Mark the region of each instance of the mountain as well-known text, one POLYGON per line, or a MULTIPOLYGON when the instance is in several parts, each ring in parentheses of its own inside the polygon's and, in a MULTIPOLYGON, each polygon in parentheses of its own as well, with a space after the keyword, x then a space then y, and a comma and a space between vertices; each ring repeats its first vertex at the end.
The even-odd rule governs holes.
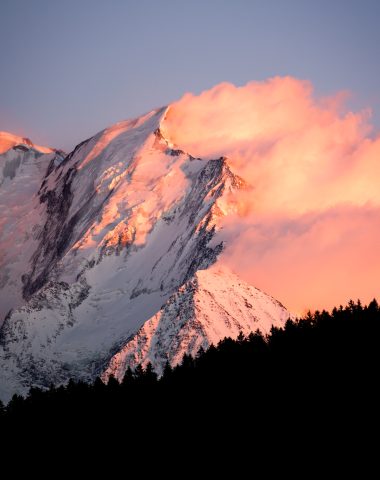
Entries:
POLYGON ((155 315, 147 321, 123 348, 113 356, 102 376, 105 381, 112 375, 121 382, 127 367, 133 368, 140 364, 144 367, 150 362, 158 374, 162 374, 167 361, 173 366, 180 364, 184 354, 195 357, 201 347, 205 350, 212 344, 216 345, 221 339, 228 337, 237 338, 240 333, 247 335, 259 328, 263 334, 269 333, 272 326, 282 326, 289 317, 289 312, 275 299, 242 281, 238 276, 224 269, 211 268, 197 271, 194 276, 177 289, 155 315))
POLYGON ((36 152, 40 154, 47 154, 51 153, 56 150, 49 147, 45 147, 34 144, 29 138, 17 136, 9 132, 0 131, 0 154, 8 153, 8 157, 15 157, 14 152, 36 152))
POLYGON ((33 228, 37 227, 41 219, 38 207, 39 201, 36 195, 49 166, 53 167, 63 161, 64 153, 53 149, 34 145, 29 139, 16 136, 6 132, 0 132, 0 326, 5 316, 10 309, 21 305, 25 302, 22 295, 22 278, 30 258, 31 254, 37 245, 33 237, 33 228))
POLYGON ((283 323, 290 315, 285 308, 270 297, 247 285, 231 273, 224 270, 216 271, 217 259, 224 246, 217 236, 221 217, 235 211, 234 192, 245 187, 245 181, 233 174, 225 157, 208 160, 194 157, 169 143, 164 137, 160 127, 167 110, 163 108, 133 120, 121 122, 82 142, 68 155, 50 149, 40 150, 30 142, 16 143, 0 155, 2 225, 0 241, 1 255, 0 303, 4 320, 0 332, 0 397, 6 399, 16 392, 25 393, 31 385, 44 386, 65 382, 70 378, 90 381, 100 374, 105 378, 111 373, 121 378, 126 367, 150 360, 160 372, 166 359, 176 364, 185 352, 195 354, 199 345, 206 347, 226 336, 236 337, 240 331, 268 330, 271 324, 283 323))

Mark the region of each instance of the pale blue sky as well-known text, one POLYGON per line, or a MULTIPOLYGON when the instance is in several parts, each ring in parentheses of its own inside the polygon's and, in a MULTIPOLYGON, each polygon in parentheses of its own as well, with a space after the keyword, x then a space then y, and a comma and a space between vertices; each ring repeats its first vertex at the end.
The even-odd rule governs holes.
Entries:
POLYGON ((329 94, 339 90, 350 90, 355 94, 350 104, 356 108, 368 106, 374 110, 374 123, 380 127, 380 1, 372 0, 154 0, 0 0, 0 46, 1 50, 0 93, 0 129, 29 136, 36 142, 70 150, 75 144, 114 122, 137 115, 175 100, 188 90, 197 93, 225 80, 241 86, 251 80, 260 80, 277 75, 290 75, 312 81, 318 93, 329 94))

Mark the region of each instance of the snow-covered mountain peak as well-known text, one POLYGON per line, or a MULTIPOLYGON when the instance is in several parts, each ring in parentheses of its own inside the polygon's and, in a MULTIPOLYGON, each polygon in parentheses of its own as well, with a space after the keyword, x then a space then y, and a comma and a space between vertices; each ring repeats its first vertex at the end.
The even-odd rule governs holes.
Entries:
POLYGON ((52 153, 53 149, 49 147, 45 147, 34 144, 30 139, 25 137, 21 137, 11 133, 3 131, 0 131, 0 154, 4 153, 11 149, 21 150, 26 151, 30 149, 33 149, 41 153, 52 153))
POLYGON ((157 313, 146 322, 141 328, 112 358, 102 376, 105 381, 111 375, 121 381, 127 368, 134 368, 139 364, 145 366, 150 362, 157 373, 161 374, 167 362, 175 366, 181 362, 184 354, 195 356, 200 348, 206 349, 212 344, 216 344, 225 337, 237 338, 240 333, 247 335, 259 329, 263 333, 268 333, 273 325, 281 327, 291 315, 278 301, 243 281, 229 270, 215 265, 207 269, 198 271, 171 296, 157 313))
MULTIPOLYGON (((247 332, 254 327, 283 321, 288 312, 281 306, 269 311, 259 307, 270 297, 261 297, 253 287, 239 285, 237 277, 226 271, 211 269, 224 246, 215 234, 222 224, 220 218, 236 212, 235 191, 245 187, 244 180, 234 175, 227 158, 205 159, 197 158, 169 142, 161 128, 167 111, 166 107, 132 120, 117 123, 81 143, 66 157, 55 150, 45 155, 32 148, 27 151, 8 150, 0 190, 0 206, 5 205, 1 217, 0 244, 0 304, 2 308, 0 322, 5 319, 0 331, 0 394, 5 398, 15 391, 24 392, 32 385, 42 386, 66 381, 71 378, 90 380, 110 369, 114 357, 125 349, 141 328, 156 328, 153 318, 168 318, 170 331, 177 337, 175 351, 171 357, 174 363, 187 351, 193 353, 198 344, 214 343, 227 334, 233 336, 240 331, 247 332), (244 302, 247 297, 258 300, 257 314, 244 302), (170 312, 183 307, 187 315, 172 317, 170 312), (190 329, 192 333, 191 349, 184 333, 190 329), (9 159, 10 152, 19 156, 9 159), (261 321, 254 323, 254 315, 261 321), (175 318, 187 320, 178 323, 175 318), (197 309, 198 302, 203 311, 197 309)), ((166 355, 164 350, 158 352, 156 343, 154 355, 166 355)), ((161 361, 154 364, 160 369, 161 361)))
POLYGON ((37 147, 28 140, 5 132, 0 132, 0 151, 5 150, 0 156, 0 296, 0 327, 6 313, 11 309, 21 305, 24 300, 22 296, 22 276, 26 273, 31 256, 36 246, 35 231, 43 220, 40 213, 37 194, 49 165, 56 166, 60 164, 65 156, 63 152, 53 150, 49 148, 37 147))

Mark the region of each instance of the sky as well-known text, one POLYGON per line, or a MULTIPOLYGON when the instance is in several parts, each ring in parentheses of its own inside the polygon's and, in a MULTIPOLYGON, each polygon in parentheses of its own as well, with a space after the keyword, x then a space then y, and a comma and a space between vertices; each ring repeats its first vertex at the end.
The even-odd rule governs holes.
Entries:
POLYGON ((370 107, 375 130, 380 127, 380 2, 376 0, 201 0, 107 0, 0 0, 0 32, 1 64, 0 87, 0 129, 32 138, 34 142, 70 151, 79 142, 111 124, 173 102, 187 92, 198 94, 222 82, 229 82, 237 86, 278 76, 288 76, 312 82, 316 96, 332 95, 339 91, 351 92, 347 103, 354 111, 370 107))

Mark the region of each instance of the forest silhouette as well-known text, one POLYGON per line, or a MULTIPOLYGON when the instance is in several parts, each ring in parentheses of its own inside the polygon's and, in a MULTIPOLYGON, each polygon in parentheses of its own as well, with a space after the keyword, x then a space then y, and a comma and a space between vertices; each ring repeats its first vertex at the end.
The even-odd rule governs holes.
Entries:
POLYGON ((44 432, 71 431, 88 432, 90 428, 126 429, 129 436, 141 435, 147 431, 180 433, 182 437, 204 422, 211 428, 222 425, 242 429, 269 429, 274 425, 289 429, 299 428, 306 429, 321 428, 321 421, 352 428, 359 425, 370 425, 378 410, 379 400, 377 389, 379 374, 379 357, 380 307, 375 299, 367 306, 350 301, 346 307, 334 308, 330 313, 325 311, 309 313, 302 319, 288 320, 282 329, 274 327, 266 337, 258 331, 247 336, 241 335, 235 340, 227 338, 205 351, 200 351, 196 358, 185 356, 181 364, 173 369, 167 364, 161 379, 157 377, 150 364, 144 369, 139 367, 134 371, 128 369, 121 384, 112 376, 105 385, 99 377, 91 384, 70 380, 68 384, 43 390, 32 387, 26 397, 15 394, 8 404, 0 406, 0 424, 2 431, 32 431, 35 427, 44 432))

